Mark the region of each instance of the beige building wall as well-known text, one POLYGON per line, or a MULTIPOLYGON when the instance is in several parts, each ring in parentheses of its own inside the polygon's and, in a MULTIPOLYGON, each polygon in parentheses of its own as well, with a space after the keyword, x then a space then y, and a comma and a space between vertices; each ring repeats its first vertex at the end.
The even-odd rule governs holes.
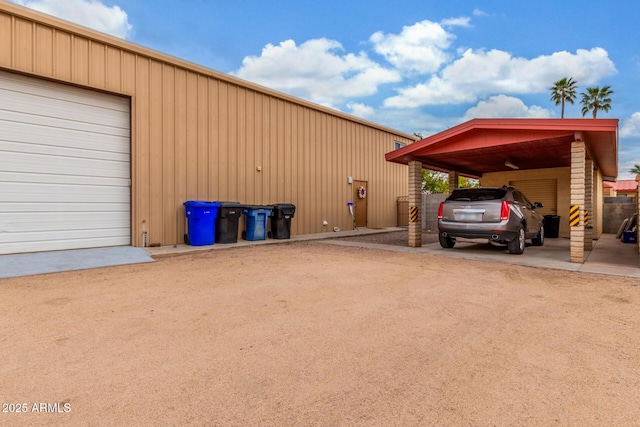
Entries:
POLYGON ((142 246, 142 231, 148 231, 148 243, 181 244, 185 229, 183 202, 189 200, 223 200, 251 204, 294 203, 297 208, 292 224, 292 235, 329 231, 335 226, 349 230, 353 224, 346 203, 356 197, 347 177, 367 182, 367 205, 368 227, 394 226, 396 219, 396 198, 406 193, 408 180, 405 166, 384 161, 384 153, 394 150, 394 141, 409 143, 415 141, 411 136, 240 80, 227 75, 52 18, 6 2, 0 2, 0 68, 130 97, 131 101, 132 187, 132 245, 142 246))
POLYGON ((520 170, 504 172, 488 173, 484 174, 480 179, 480 185, 488 187, 499 187, 503 185, 508 185, 510 181, 521 180, 550 179, 557 179, 557 204, 558 210, 557 214, 560 218, 559 237, 570 238, 570 233, 568 217, 570 206, 570 168, 554 168, 530 170, 520 170))

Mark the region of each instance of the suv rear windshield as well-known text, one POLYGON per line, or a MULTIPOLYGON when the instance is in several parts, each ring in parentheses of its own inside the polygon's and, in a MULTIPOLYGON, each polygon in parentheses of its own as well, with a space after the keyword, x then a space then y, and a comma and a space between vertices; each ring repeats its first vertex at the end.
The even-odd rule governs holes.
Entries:
POLYGON ((483 201, 501 199, 506 195, 506 190, 498 188, 493 189, 491 188, 485 188, 481 189, 464 189, 454 190, 447 200, 454 201, 483 201))

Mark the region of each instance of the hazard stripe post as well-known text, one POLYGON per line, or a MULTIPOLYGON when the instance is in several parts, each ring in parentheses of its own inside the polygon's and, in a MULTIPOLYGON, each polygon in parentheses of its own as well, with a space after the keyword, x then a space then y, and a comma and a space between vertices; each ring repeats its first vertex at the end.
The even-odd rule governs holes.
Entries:
POLYGON ((413 223, 417 222, 418 220, 418 208, 416 207, 410 207, 410 222, 413 223))
POLYGON ((569 223, 571 227, 575 227, 580 225, 580 215, 579 205, 572 205, 570 209, 569 222, 569 223))

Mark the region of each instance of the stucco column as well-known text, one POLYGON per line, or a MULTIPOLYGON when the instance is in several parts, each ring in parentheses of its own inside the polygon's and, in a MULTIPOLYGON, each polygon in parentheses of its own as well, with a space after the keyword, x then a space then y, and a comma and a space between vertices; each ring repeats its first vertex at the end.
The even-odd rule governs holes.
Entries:
POLYGON ((408 163, 409 169, 409 241, 408 243, 410 247, 422 247, 422 222, 421 218, 422 214, 422 163, 418 161, 412 161, 408 163))
POLYGON ((452 191, 458 188, 459 176, 458 172, 454 171, 449 171, 449 193, 450 193, 454 192, 452 191))
POLYGON ((584 208, 588 213, 588 225, 585 225, 584 245, 585 251, 591 251, 593 248, 593 227, 595 224, 595 219, 593 199, 593 161, 590 159, 585 159, 585 197, 584 208))
POLYGON ((582 141, 574 141, 571 146, 571 191, 570 202, 571 206, 577 205, 579 210, 579 223, 575 226, 570 226, 570 262, 584 263, 585 234, 583 218, 583 214, 585 203, 585 166, 586 154, 585 143, 582 141))

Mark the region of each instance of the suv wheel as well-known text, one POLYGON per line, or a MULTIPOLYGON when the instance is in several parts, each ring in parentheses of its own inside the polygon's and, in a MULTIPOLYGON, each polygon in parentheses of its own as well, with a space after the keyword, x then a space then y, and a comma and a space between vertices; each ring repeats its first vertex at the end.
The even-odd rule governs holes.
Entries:
POLYGON ((517 237, 508 243, 508 252, 511 254, 521 254, 524 252, 525 244, 525 233, 524 228, 521 224, 517 234, 517 237))
POLYGON ((544 226, 542 225, 541 224, 540 229, 536 237, 532 239, 532 242, 533 246, 543 246, 544 242, 544 226))
POLYGON ((439 235, 439 242, 442 248, 453 248, 455 244, 455 240, 447 236, 443 236, 441 232, 439 235))

